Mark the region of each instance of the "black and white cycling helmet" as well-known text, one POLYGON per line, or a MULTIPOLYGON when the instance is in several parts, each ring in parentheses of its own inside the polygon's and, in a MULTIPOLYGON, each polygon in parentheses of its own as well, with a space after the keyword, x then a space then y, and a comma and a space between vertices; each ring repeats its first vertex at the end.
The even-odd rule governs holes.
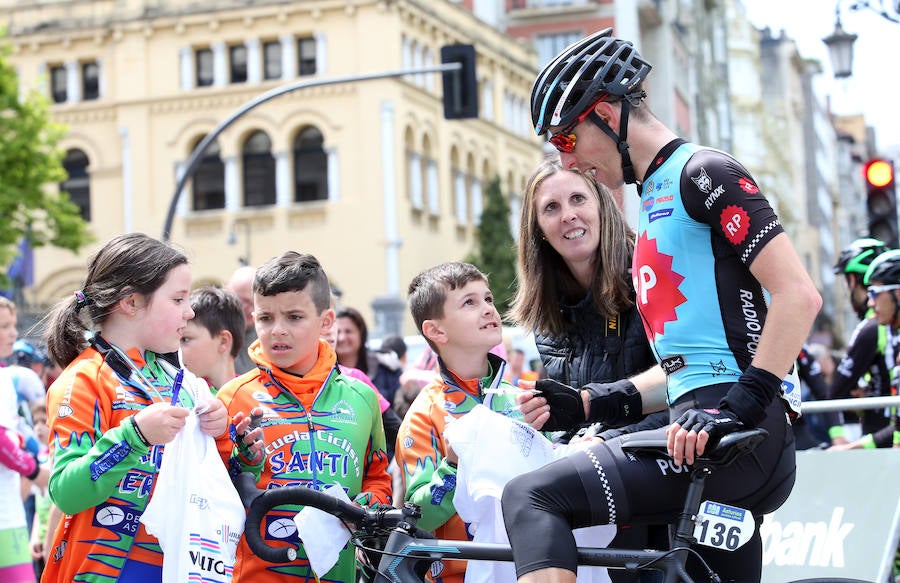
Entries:
POLYGON ((532 118, 537 135, 543 135, 550 127, 567 125, 604 94, 626 99, 633 106, 637 106, 643 95, 640 85, 651 69, 651 64, 641 57, 631 43, 611 36, 613 29, 607 28, 568 46, 541 71, 533 87, 531 98, 532 118))
POLYGON ((868 286, 874 283, 887 284, 900 284, 900 250, 892 250, 883 253, 873 260, 866 272, 863 281, 864 285, 868 286))

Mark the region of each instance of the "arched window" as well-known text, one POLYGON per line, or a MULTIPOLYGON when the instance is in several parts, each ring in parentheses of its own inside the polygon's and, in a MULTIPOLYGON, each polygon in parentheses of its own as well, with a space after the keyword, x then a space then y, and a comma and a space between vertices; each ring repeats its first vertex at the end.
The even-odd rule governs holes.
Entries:
POLYGON ((81 216, 85 221, 90 221, 91 217, 89 162, 87 155, 80 149, 69 149, 66 154, 62 164, 68 175, 67 179, 59 185, 60 191, 68 192, 71 201, 79 208, 81 216))
POLYGON ((428 211, 431 216, 436 217, 440 215, 439 184, 437 161, 432 155, 431 143, 428 135, 425 135, 423 139, 422 155, 423 167, 423 172, 425 183, 425 189, 428 211))
MULTIPOLYGON (((192 209, 196 211, 216 209, 221 209, 225 208, 224 164, 221 159, 218 141, 216 139, 207 147, 194 172, 192 186, 192 209)), ((194 146, 193 151, 203 138, 200 138, 194 146)))
POLYGON ((469 154, 467 158, 467 189, 469 198, 470 218, 473 225, 479 225, 484 203, 482 189, 482 182, 475 172, 475 162, 473 154, 469 154))
POLYGON ((249 136, 245 142, 242 150, 243 158, 243 178, 244 206, 255 206, 274 205, 276 200, 275 173, 275 161, 271 151, 271 141, 265 132, 257 131, 249 136))
POLYGON ((298 132, 293 144, 295 189, 294 196, 294 202, 303 202, 328 199, 327 169, 328 165, 327 156, 323 147, 323 137, 320 131, 311 125, 298 132))
POLYGON ((420 153, 416 150, 414 136, 412 129, 407 126, 404 139, 407 156, 407 189, 408 195, 412 208, 416 210, 423 210, 423 181, 422 162, 420 153))
POLYGON ((457 226, 464 226, 468 225, 469 219, 468 203, 467 178, 465 170, 461 167, 460 156, 455 146, 451 150, 451 189, 453 193, 454 207, 454 215, 456 219, 457 226))

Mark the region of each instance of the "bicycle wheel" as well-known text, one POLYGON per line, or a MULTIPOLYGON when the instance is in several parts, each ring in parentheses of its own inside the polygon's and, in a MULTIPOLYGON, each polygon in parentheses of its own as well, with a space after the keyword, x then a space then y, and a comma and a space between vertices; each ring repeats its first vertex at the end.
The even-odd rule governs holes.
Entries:
POLYGON ((795 580, 789 583, 873 583, 870 581, 856 579, 841 578, 808 578, 810 579, 795 580))

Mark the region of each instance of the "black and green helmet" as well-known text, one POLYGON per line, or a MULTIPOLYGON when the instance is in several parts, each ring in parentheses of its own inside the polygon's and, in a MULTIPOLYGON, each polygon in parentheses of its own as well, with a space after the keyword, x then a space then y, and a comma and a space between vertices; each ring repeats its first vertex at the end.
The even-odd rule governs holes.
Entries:
POLYGON ((861 238, 854 241, 848 246, 842 250, 835 265, 834 270, 836 274, 855 274, 864 275, 874 259, 890 249, 885 243, 877 239, 871 238, 861 238))

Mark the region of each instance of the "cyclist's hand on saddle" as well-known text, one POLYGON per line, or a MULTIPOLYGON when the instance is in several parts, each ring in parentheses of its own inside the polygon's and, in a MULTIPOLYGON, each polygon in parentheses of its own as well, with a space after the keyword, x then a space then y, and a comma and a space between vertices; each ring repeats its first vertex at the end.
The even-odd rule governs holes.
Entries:
POLYGON ((694 463, 696 456, 702 455, 709 443, 716 443, 722 436, 733 432, 745 426, 731 410, 724 409, 691 409, 682 414, 667 430, 667 449, 677 467, 686 462, 689 466, 694 463))
POLYGON ((540 379, 535 382, 535 389, 540 392, 539 398, 534 398, 533 401, 539 401, 543 400, 547 408, 541 408, 541 416, 546 416, 545 422, 539 427, 535 422, 531 422, 534 427, 546 431, 552 431, 569 430, 585 422, 587 414, 587 407, 581 391, 570 386, 551 379, 540 379))

